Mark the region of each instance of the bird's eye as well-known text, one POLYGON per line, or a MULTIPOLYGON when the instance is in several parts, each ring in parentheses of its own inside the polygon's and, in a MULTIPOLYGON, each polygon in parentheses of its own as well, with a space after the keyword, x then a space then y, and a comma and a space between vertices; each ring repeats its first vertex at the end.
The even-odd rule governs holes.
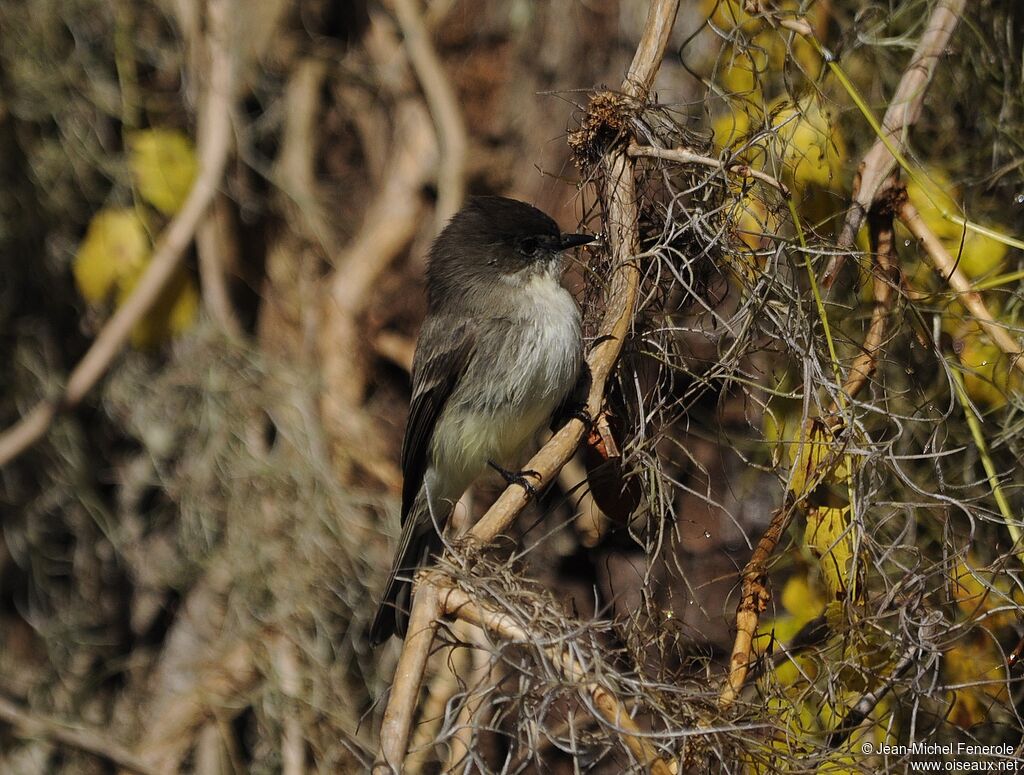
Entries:
POLYGON ((529 257, 535 256, 538 252, 540 247, 537 239, 533 238, 524 238, 519 243, 519 252, 523 255, 529 257))

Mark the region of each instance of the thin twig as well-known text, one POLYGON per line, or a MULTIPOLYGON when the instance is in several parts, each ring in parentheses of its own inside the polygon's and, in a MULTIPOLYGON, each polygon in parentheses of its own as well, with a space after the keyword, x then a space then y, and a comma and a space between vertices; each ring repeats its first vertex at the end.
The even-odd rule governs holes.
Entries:
MULTIPOLYGON (((584 665, 567 649, 550 646, 545 648, 553 663, 569 682, 580 685, 580 690, 588 693, 593 701, 593 707, 606 722, 619 733, 624 743, 635 758, 655 775, 672 775, 672 764, 661 758, 655 748, 642 734, 640 729, 627 710, 609 688, 594 680, 584 665)), ((439 586, 439 598, 442 611, 475 625, 505 640, 515 643, 530 643, 534 640, 528 630, 520 625, 509 615, 485 605, 463 590, 453 586, 435 573, 439 586)))
POLYGON ((29 712, 6 698, 0 696, 0 720, 13 726, 18 735, 23 737, 48 739, 90 754, 115 764, 119 767, 143 775, 156 775, 157 771, 125 747, 109 739, 99 730, 93 730, 29 712))
POLYGON ((151 261, 132 292, 105 325, 85 355, 73 370, 61 395, 55 399, 41 402, 0 437, 0 467, 6 465, 44 436, 59 410, 66 410, 76 406, 104 375, 126 343, 136 323, 148 313, 170 280, 174 277, 221 182, 232 143, 230 116, 234 93, 233 53, 227 47, 229 17, 224 0, 211 0, 209 10, 210 81, 203 105, 198 137, 199 173, 180 212, 174 217, 155 245, 151 261))
POLYGON ((958 299, 971 314, 979 325, 992 340, 1010 359, 1010 364, 1024 373, 1024 360, 1021 345, 991 313, 981 294, 974 289, 971 282, 963 272, 955 258, 950 254, 924 221, 908 197, 904 195, 901 199, 898 211, 900 219, 921 243, 939 275, 956 291, 958 299))
POLYGON ((941 0, 935 8, 910 62, 886 111, 882 124, 882 132, 865 156, 859 168, 859 183, 838 240, 839 251, 831 260, 822 279, 822 284, 827 290, 836 281, 865 216, 897 164, 892 149, 902 154, 906 148, 909 131, 917 121, 922 111, 923 102, 939 59, 944 52, 964 10, 966 0, 941 0))
POLYGON ((471 772, 471 758, 474 732, 478 727, 477 722, 481 713, 486 707, 485 701, 489 698, 487 688, 494 685, 494 671, 500 669, 499 664, 492 664, 491 652, 485 648, 486 642, 480 630, 459 619, 453 624, 457 639, 471 643, 468 666, 456 676, 464 687, 464 699, 449 744, 447 760, 442 771, 446 775, 454 775, 460 772, 471 772), (465 633, 458 632, 459 627, 467 629, 465 633))
POLYGON ((724 160, 698 154, 686 148, 665 149, 652 146, 643 146, 632 143, 627 150, 631 157, 659 158, 684 164, 696 164, 718 169, 722 169, 737 175, 756 179, 776 189, 787 199, 790 195, 788 188, 781 182, 768 174, 742 163, 731 163, 724 160))
MULTIPOLYGON (((587 357, 592 380, 587 405, 590 415, 596 417, 602 407, 604 389, 632 324, 640 272, 633 257, 639 253, 638 219, 633 164, 622 146, 609 151, 605 172, 605 192, 609 241, 613 262, 608 303, 600 328, 602 335, 587 357)), ((421 681, 441 613, 435 589, 426 594, 414 594, 409 633, 403 645, 380 735, 381 744, 375 771, 400 766, 406 751, 421 681)), ((627 95, 639 101, 646 99, 659 67, 678 8, 678 0, 654 0, 651 4, 642 37, 622 88, 627 95)), ((574 453, 583 436, 585 425, 580 419, 573 419, 560 429, 526 466, 539 474, 538 490, 551 480, 574 453)), ((509 486, 470 532, 472 537, 485 544, 504 532, 526 504, 521 487, 509 486)))

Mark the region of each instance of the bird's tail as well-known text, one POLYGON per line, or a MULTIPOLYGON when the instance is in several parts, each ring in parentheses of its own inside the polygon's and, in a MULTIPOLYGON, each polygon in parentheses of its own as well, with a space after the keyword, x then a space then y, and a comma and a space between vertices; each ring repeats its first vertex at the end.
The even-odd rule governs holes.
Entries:
MULTIPOLYGON (((404 637, 407 628, 411 606, 412 580, 416 572, 441 550, 443 542, 435 527, 424 492, 421 490, 404 522, 397 551, 382 597, 369 632, 369 642, 375 646, 381 644, 394 634, 404 637)), ((447 523, 447 515, 436 515, 439 526, 447 523)))

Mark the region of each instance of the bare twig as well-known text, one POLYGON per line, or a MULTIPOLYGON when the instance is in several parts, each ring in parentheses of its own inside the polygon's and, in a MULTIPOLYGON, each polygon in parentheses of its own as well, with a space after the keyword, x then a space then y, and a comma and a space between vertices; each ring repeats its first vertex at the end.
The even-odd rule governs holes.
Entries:
POLYGON ((71 373, 63 393, 54 400, 41 402, 0 437, 0 466, 6 465, 45 435, 58 411, 76 406, 104 375, 127 341, 134 326, 148 312, 177 271, 202 219, 218 190, 231 147, 230 115, 234 92, 234 75, 233 54, 225 44, 230 23, 226 0, 211 0, 209 7, 210 26, 209 33, 211 76, 202 109, 198 141, 199 173, 181 210, 172 220, 155 245, 151 261, 132 292, 104 326, 88 351, 71 373))
POLYGON ((597 504, 590 490, 587 471, 579 459, 575 457, 565 464, 559 473, 559 481, 562 488, 567 492, 573 493, 573 498, 578 499, 575 509, 577 515, 573 523, 581 543, 586 547, 591 548, 597 546, 609 528, 609 520, 597 504))
MULTIPOLYGON (((860 353, 852 363, 843 387, 843 392, 851 400, 857 396, 877 367, 877 360, 882 344, 888 317, 891 312, 895 298, 895 288, 900 285, 896 260, 892 202, 890 198, 876 201, 869 214, 869 233, 872 245, 873 267, 873 307, 871 321, 860 353)), ((839 412, 839 404, 832 404, 831 413, 839 412)))
POLYGON ((742 576, 741 596, 736 615, 736 634, 730 660, 727 681, 719 697, 719 705, 725 709, 737 699, 749 673, 754 641, 760 615, 768 606, 770 599, 766 584, 767 564, 795 513, 795 504, 790 504, 777 510, 773 516, 768 528, 759 541, 751 558, 745 566, 742 576))
MULTIPOLYGON (((580 685, 580 690, 589 694, 593 702, 593 708, 620 736, 634 757, 655 775, 671 775, 674 766, 661 758, 648 740, 641 735, 641 731, 626 709, 609 689, 593 679, 584 665, 573 654, 571 650, 551 646, 544 649, 568 681, 580 685)), ((513 617, 485 605, 461 589, 449 585, 439 587, 442 612, 454 615, 508 641, 528 644, 534 640, 528 630, 517 623, 513 617)), ((446 584, 439 576, 437 583, 446 584)))
POLYGON ((90 754, 110 762, 126 770, 144 775, 156 775, 157 771, 125 747, 111 740, 99 730, 92 730, 35 714, 23 709, 6 698, 0 696, 0 720, 14 727, 17 734, 22 737, 47 739, 90 754))
MULTIPOLYGON (((602 406, 605 385, 613 369, 632 323, 639 279, 639 269, 633 257, 639 253, 638 219, 633 165, 624 147, 617 147, 608 152, 605 165, 605 196, 609 240, 613 261, 608 304, 600 328, 602 335, 587 357, 592 379, 587 405, 591 416, 597 416, 602 406)), ((397 767, 405 755, 420 684, 441 611, 436 591, 432 589, 426 594, 415 592, 409 634, 404 643, 381 731, 381 746, 377 766, 397 767)), ((637 100, 646 99, 660 64, 678 9, 678 0, 652 0, 643 35, 622 88, 627 95, 637 100)), ((582 438, 585 428, 583 421, 573 418, 526 465, 539 474, 539 488, 549 482, 572 456, 582 438)), ((470 532, 471 536, 482 543, 489 543, 512 523, 526 503, 521 488, 513 486, 507 488, 470 532)))
MULTIPOLYGON (((325 385, 325 418, 329 424, 337 413, 345 414, 361 403, 366 378, 360 359, 362 333, 357 324, 370 300, 370 292, 377 279, 408 244, 415 234, 423 210, 422 191, 437 157, 429 115, 418 98, 407 96, 400 99, 395 110, 395 125, 385 178, 377 194, 369 205, 358 233, 335 260, 335 270, 327 279, 327 297, 320 345, 325 385)), ((383 18, 373 17, 367 44, 368 50, 382 71, 396 66, 387 59, 393 50, 392 32, 383 18)), ((406 78, 397 73, 385 86, 397 92, 408 88, 406 78)))
POLYGON ((854 245, 857 233, 866 214, 895 168, 896 161, 889 147, 902 153, 906 147, 909 132, 920 116, 924 99, 939 59, 943 54, 964 10, 966 0, 941 0, 935 8, 910 62, 886 111, 882 125, 884 139, 879 137, 865 156, 860 166, 858 185, 838 240, 840 251, 832 259, 822 279, 823 287, 828 288, 834 284, 846 259, 848 250, 854 245))
POLYGON ((946 249, 938 238, 929 228, 904 192, 898 210, 900 219, 917 239, 921 241, 937 272, 957 292, 957 298, 971 314, 978 324, 998 347, 1009 357, 1011 365, 1024 373, 1024 360, 1020 343, 1009 334, 1004 324, 997 321, 988 308, 981 294, 973 288, 972 284, 959 266, 957 261, 946 249))
POLYGON ((403 369, 407 373, 411 373, 415 350, 415 342, 408 337, 391 331, 381 331, 374 340, 374 348, 377 354, 403 369))
POLYGON ((468 143, 459 102, 448 76, 430 41, 418 5, 419 0, 392 0, 397 20, 403 34, 410 61, 418 79, 436 129, 440 155, 437 178, 438 182, 438 195, 435 213, 438 232, 459 208, 464 197, 466 156, 468 143))
MULTIPOLYGON (((459 685, 470 661, 469 650, 456 645, 436 652, 418 715, 420 720, 415 726, 403 771, 404 775, 418 775, 431 768, 431 764, 438 758, 435 746, 446 719, 446 709, 450 701, 459 690, 459 685)), ((460 629, 457 622, 453 626, 454 638, 458 643, 466 640, 469 631, 475 631, 468 624, 460 629)))
POLYGON ((762 171, 755 169, 744 163, 731 163, 724 160, 698 154, 686 148, 665 149, 651 146, 632 144, 628 147, 628 152, 631 157, 640 157, 657 158, 687 164, 696 164, 717 169, 722 169, 742 177, 750 177, 760 181, 778 190, 784 197, 788 198, 790 194, 789 190, 782 182, 762 171))
MULTIPOLYGON (((335 270, 327 277, 317 341, 323 378, 321 413, 331 445, 334 461, 343 479, 349 474, 351 450, 372 444, 377 434, 363 425, 363 415, 357 411, 364 399, 367 379, 365 331, 361 320, 371 300, 374 283, 407 246, 418 230, 424 210, 423 190, 437 161, 436 141, 428 113, 419 97, 409 89, 411 77, 387 17, 373 15, 365 46, 381 73, 382 86, 396 95, 395 119, 384 180, 367 209, 358 233, 335 260, 335 270)), ((397 486, 398 475, 390 476, 381 464, 374 467, 376 476, 397 486)))
POLYGON ((457 719, 455 728, 450 738, 448 755, 443 771, 446 775, 460 772, 467 773, 472 771, 470 756, 472 752, 473 737, 479 715, 488 697, 487 687, 494 685, 494 671, 499 670, 500 666, 492 663, 490 651, 485 648, 485 639, 479 629, 459 619, 453 625, 456 629, 456 637, 471 644, 468 665, 457 677, 465 689, 464 700, 457 719), (466 632, 457 632, 463 628, 466 632))

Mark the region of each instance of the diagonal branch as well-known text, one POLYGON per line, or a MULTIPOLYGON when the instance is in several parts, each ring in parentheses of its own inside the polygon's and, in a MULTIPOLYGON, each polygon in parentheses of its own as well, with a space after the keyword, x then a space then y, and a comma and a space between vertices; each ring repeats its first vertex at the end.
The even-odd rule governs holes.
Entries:
POLYGON ((44 436, 58 413, 76 406, 104 375, 126 343, 135 324, 147 314, 178 269, 221 182, 232 143, 230 116, 235 86, 235 65, 228 38, 230 21, 226 0, 211 0, 209 7, 210 80, 200 116, 198 141, 199 173, 184 204, 157 241, 150 263, 131 294, 105 325, 85 355, 72 371, 63 392, 56 398, 42 401, 0 437, 0 467, 9 463, 44 436))
POLYGON ((871 205, 882 191, 885 182, 895 169, 896 161, 891 149, 895 149, 901 154, 906 150, 908 133, 920 116, 925 95, 931 82, 939 58, 943 54, 964 10, 966 0, 941 0, 935 8, 911 60, 887 109, 882 123, 882 136, 878 137, 861 163, 854 195, 838 240, 840 251, 833 257, 822 279, 823 287, 828 288, 834 284, 854 243, 860 227, 871 205))
MULTIPOLYGON (((605 195, 608 238, 613 261, 608 302, 596 346, 590 351, 587 360, 592 380, 586 406, 593 417, 601 410, 605 386, 632 325, 640 273, 634 258, 639 252, 638 217, 633 165, 624 145, 609 150, 605 158, 605 195)), ((387 772, 404 761, 423 674, 442 612, 441 602, 433 587, 426 587, 427 594, 414 594, 409 631, 403 646, 381 729, 380 747, 374 772, 387 772)), ((645 101, 654 81, 678 10, 679 0, 652 0, 641 40, 621 89, 637 101, 645 101)), ((572 457, 584 434, 585 424, 573 418, 526 465, 540 476, 539 489, 552 480, 564 464, 572 457)), ((485 544, 505 531, 526 504, 521 487, 508 487, 469 533, 475 539, 485 544)))
POLYGON ((931 231, 907 196, 903 193, 898 212, 901 220, 908 229, 923 245, 935 269, 957 294, 957 298, 971 314, 982 329, 1010 360, 1012 366, 1024 372, 1024 362, 1021 345, 992 314, 981 295, 973 286, 970 280, 958 265, 958 261, 949 253, 935 234, 931 231))
POLYGON ((46 739, 85 752, 114 764, 125 770, 143 775, 155 775, 156 770, 125 747, 105 737, 101 731, 93 730, 31 713, 0 695, 0 721, 11 725, 20 736, 46 739))
MULTIPOLYGON (((739 697, 751 667, 754 641, 761 613, 766 610, 771 598, 767 583, 768 563, 792 519, 805 503, 806 497, 814 488, 808 487, 794 499, 792 492, 787 492, 785 504, 773 514, 769 527, 762 536, 742 573, 741 593, 736 615, 736 630, 727 679, 718 699, 720 707, 728 707, 739 697)), ((889 185, 887 196, 875 200, 870 213, 871 240, 874 260, 874 308, 861 352, 851 364, 843 386, 843 392, 851 402, 863 388, 876 368, 888 320, 895 298, 894 285, 898 282, 893 223, 894 209, 900 199, 889 185)), ((839 455, 834 452, 822 460, 810 473, 813 481, 821 481, 839 461, 839 455)), ((841 422, 838 402, 831 406, 829 423, 835 431, 841 422)))

